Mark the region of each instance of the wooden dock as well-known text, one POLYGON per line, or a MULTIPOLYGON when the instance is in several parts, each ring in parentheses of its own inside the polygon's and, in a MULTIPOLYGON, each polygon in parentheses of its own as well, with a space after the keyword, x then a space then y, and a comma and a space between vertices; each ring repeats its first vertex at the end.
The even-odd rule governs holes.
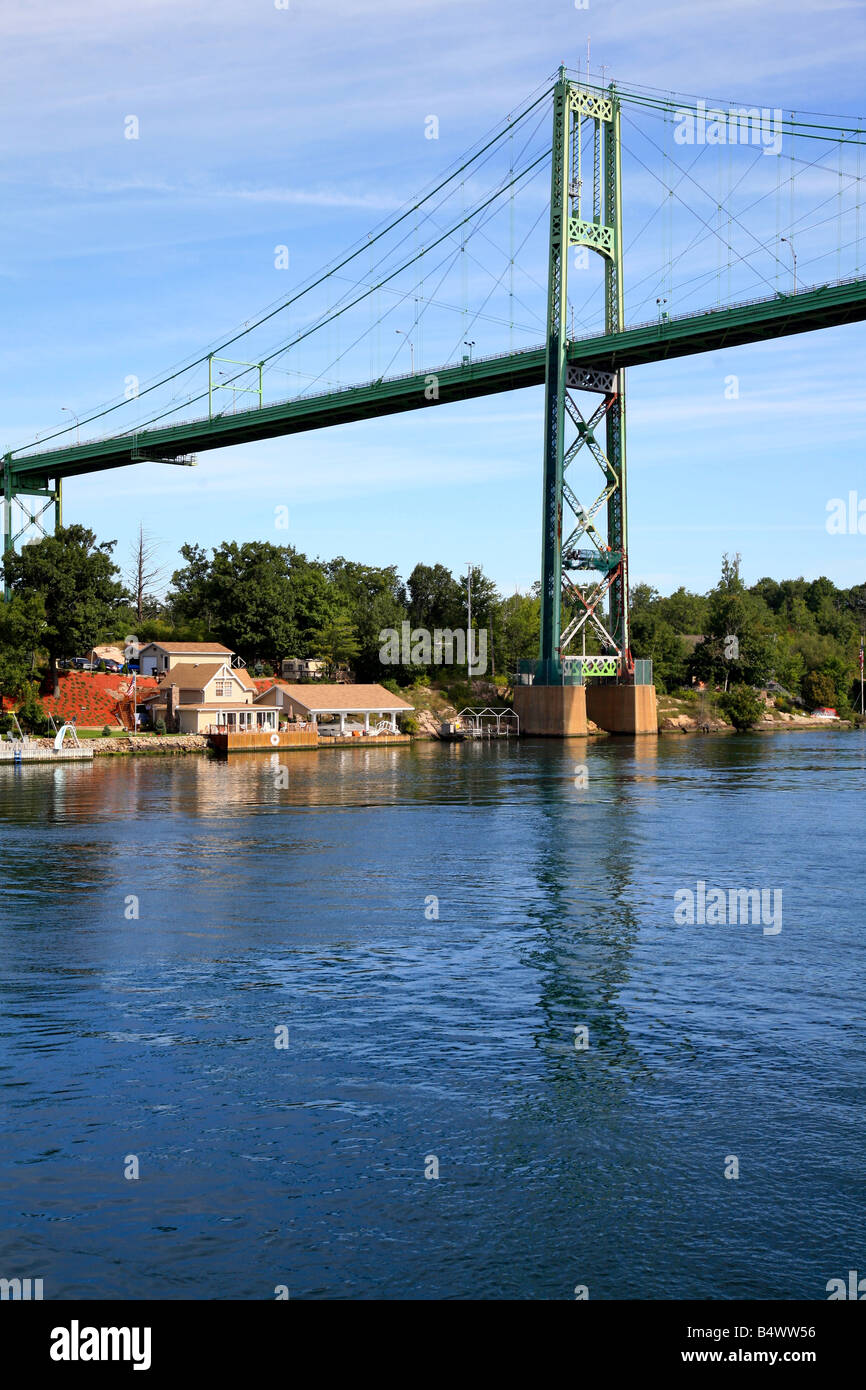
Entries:
POLYGON ((300 749, 316 749, 332 747, 352 747, 369 749, 378 746, 411 743, 411 736, 404 734, 383 734, 373 737, 368 736, 320 737, 315 729, 285 729, 278 732, 263 730, 231 733, 221 732, 208 735, 210 746, 219 754, 260 752, 271 753, 300 749))

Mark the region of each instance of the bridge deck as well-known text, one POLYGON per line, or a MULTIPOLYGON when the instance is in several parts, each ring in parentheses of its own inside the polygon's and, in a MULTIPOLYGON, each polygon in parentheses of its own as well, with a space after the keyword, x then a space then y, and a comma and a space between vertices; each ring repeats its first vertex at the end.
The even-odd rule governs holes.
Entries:
MULTIPOLYGON (((61 449, 33 452, 11 458, 11 484, 15 493, 49 487, 50 481, 156 459, 182 455, 464 400, 541 384, 546 373, 543 346, 460 364, 314 395, 302 396, 252 409, 109 437, 61 449), (424 390, 435 374, 437 395, 431 400, 424 390)), ((861 278, 723 308, 627 328, 621 333, 573 340, 567 351, 571 362, 608 369, 639 365, 859 321, 866 319, 866 279, 861 278)))

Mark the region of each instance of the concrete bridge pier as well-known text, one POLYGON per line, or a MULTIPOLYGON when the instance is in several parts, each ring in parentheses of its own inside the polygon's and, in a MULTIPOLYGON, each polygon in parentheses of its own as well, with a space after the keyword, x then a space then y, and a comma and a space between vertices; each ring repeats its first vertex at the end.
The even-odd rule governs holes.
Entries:
POLYGON ((534 684, 529 686, 515 686, 513 706, 520 719, 520 732, 525 735, 560 738, 587 735, 587 719, 609 733, 633 735, 644 734, 657 735, 658 721, 655 689, 653 685, 591 685, 587 686, 557 685, 547 686, 534 684))

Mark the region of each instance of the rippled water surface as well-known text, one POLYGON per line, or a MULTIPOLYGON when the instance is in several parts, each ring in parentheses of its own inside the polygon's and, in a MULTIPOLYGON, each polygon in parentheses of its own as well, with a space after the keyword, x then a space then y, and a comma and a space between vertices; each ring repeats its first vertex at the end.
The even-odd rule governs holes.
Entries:
POLYGON ((0 1276, 43 1277, 46 1297, 271 1298, 280 1284, 294 1297, 573 1297, 579 1283, 595 1298, 826 1298, 826 1281, 866 1265, 864 1146, 864 734, 824 732, 737 738, 404 747, 285 754, 290 786, 278 790, 268 757, 114 760, 0 771, 2 1202, 0 1276), (673 894, 696 884, 782 890, 783 928, 773 936, 759 925, 677 925, 673 894), (578 1026, 589 1027, 589 1049, 575 1050, 578 1026), (139 1180, 123 1176, 129 1155, 138 1156, 139 1180), (586 763, 588 785, 575 786, 575 762, 586 763), (739 1159, 739 1179, 724 1177, 729 1155, 739 1159))

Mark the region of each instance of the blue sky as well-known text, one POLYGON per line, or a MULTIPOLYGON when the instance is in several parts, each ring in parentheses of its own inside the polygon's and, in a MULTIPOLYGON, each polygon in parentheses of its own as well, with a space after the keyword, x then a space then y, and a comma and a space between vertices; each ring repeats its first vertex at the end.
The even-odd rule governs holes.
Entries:
MULTIPOLYGON (((565 64, 581 63, 591 34, 592 67, 620 81, 753 105, 854 116, 863 106, 866 15, 860 3, 689 3, 651 6, 632 0, 536 0, 532 5, 511 0, 290 0, 286 10, 267 0, 142 0, 136 4, 7 1, 4 6, 3 223, 0 240, 2 447, 10 448, 65 423, 120 394, 129 375, 145 380, 194 355, 281 297, 395 211, 565 64), (275 269, 276 246, 291 248, 289 271, 275 269), (429 114, 439 117, 439 139, 424 139, 429 114), (129 115, 139 119, 139 139, 123 138, 129 115)), ((194 471, 147 465, 67 483, 64 515, 116 540, 121 564, 140 522, 157 540, 168 572, 183 540, 286 539, 308 554, 397 565, 405 576, 416 561, 482 564, 505 591, 528 587, 539 574, 542 391, 536 390, 203 455, 194 471), (289 507, 289 530, 275 529, 275 507, 289 507)), ((828 499, 866 493, 862 372, 866 324, 630 371, 628 387, 631 576, 669 591, 681 584, 703 591, 716 580, 722 551, 741 551, 746 578, 829 575, 841 585, 866 579, 863 537, 826 533, 828 499), (729 376, 739 379, 737 399, 725 397, 729 376)), ((537 239, 530 244, 519 298, 534 312, 545 263, 537 239)), ((643 212, 653 179, 633 166, 623 184, 628 217, 643 212)), ((399 309, 384 328, 384 359, 408 369, 399 309)), ((546 199, 546 175, 527 190, 517 214, 521 228, 532 226, 546 199)), ((452 344, 426 329, 413 332, 420 366, 452 344)), ((508 329, 479 320, 477 351, 508 348, 508 329)), ((348 380, 373 371, 373 349, 349 362, 348 380)), ((636 250, 625 274, 639 280, 654 246, 636 250)), ((772 178, 775 161, 757 161, 753 177, 772 178)), ((530 313, 521 342, 539 341, 530 313)), ((789 272, 779 258, 774 283, 789 272)))

